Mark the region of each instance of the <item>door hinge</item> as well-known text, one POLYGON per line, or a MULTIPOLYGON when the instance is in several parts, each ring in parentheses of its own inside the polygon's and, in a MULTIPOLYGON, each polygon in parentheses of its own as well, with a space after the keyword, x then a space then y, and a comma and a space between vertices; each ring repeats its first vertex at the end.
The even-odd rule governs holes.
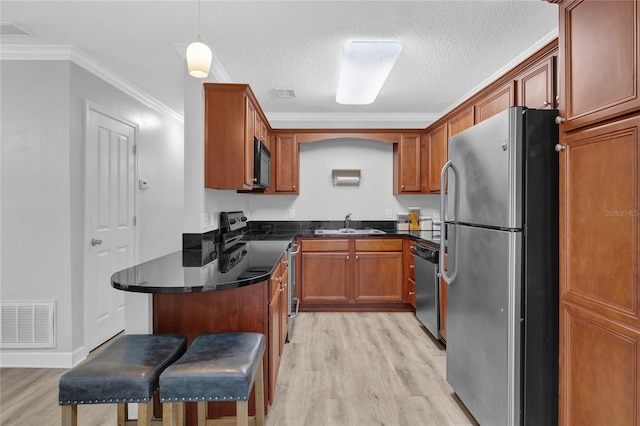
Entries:
POLYGON ((133 221, 133 226, 136 226, 137 224, 137 216, 134 216, 133 221))
POLYGON ((136 155, 137 153, 137 144, 134 144, 133 147, 133 154, 136 155))

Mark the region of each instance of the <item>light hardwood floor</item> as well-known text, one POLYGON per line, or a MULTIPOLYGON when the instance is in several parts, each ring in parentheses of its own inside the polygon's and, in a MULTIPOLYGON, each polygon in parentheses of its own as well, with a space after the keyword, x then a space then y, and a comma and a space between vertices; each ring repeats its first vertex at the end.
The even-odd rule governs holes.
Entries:
MULTIPOLYGON (((291 342, 286 345, 279 374, 275 401, 268 411, 267 426, 364 426, 369 425, 414 426, 477 425, 475 421, 457 399, 445 379, 446 356, 443 347, 427 334, 412 313, 301 313, 296 320, 291 342)), ((56 426, 60 424, 60 409, 57 403, 57 384, 65 369, 12 369, 2 368, 0 372, 0 424, 4 426, 56 426)), ((85 405, 79 407, 79 424, 93 426, 116 425, 116 408, 112 405, 85 405)))

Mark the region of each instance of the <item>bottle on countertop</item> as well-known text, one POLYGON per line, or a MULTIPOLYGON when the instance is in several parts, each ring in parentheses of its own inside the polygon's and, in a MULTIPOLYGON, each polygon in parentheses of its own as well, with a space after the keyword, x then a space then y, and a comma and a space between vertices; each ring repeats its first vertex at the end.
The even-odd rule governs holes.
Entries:
POLYGON ((419 221, 420 213, 420 207, 409 207, 409 217, 410 221, 409 226, 409 230, 420 230, 420 225, 419 221))

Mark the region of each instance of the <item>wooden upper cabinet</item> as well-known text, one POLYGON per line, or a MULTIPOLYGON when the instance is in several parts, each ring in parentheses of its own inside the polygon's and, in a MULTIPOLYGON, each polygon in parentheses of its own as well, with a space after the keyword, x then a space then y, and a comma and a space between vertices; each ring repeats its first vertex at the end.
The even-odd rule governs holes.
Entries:
POLYGON ((251 190, 253 186, 254 168, 254 137, 264 137, 267 144, 268 128, 264 116, 249 86, 245 84, 230 84, 204 83, 205 99, 205 187, 219 189, 251 190))
POLYGON ((484 96, 475 104, 475 124, 483 121, 490 117, 515 105, 515 81, 509 81, 509 82, 484 96))
POLYGON ((440 193, 440 174, 443 167, 447 160, 447 124, 445 123, 431 130, 427 136, 427 141, 429 177, 429 181, 428 188, 431 193, 440 193))
POLYGON ((474 124, 474 111, 472 106, 471 108, 465 109, 460 113, 449 120, 448 120, 447 125, 448 139, 455 135, 473 126, 474 124))
POLYGON ((421 135, 417 133, 413 134, 406 134, 402 133, 399 143, 393 145, 394 169, 394 194, 413 193, 421 193, 421 135))
POLYGON ((270 193, 282 194, 286 193, 291 194, 299 194, 299 147, 295 134, 276 134, 274 140, 274 146, 272 150, 272 176, 274 181, 271 187, 276 189, 270 193))
POLYGON ((560 129, 565 131, 633 111, 640 107, 640 80, 637 75, 640 70, 640 8, 637 1, 577 1, 564 1, 560 6, 559 38, 560 114, 567 122, 560 129))
POLYGON ((555 56, 550 56, 535 64, 525 70, 516 77, 517 93, 517 98, 516 105, 530 108, 541 109, 553 109, 555 106, 555 56))

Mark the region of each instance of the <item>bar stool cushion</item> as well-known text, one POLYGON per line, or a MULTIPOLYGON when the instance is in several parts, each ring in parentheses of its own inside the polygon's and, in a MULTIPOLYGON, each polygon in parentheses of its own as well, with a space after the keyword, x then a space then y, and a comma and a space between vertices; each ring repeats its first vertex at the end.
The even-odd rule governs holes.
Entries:
POLYGON ((225 333, 206 335, 197 337, 182 358, 165 370, 160 377, 160 397, 162 402, 213 401, 242 401, 247 400, 264 354, 266 344, 264 335, 257 333, 244 333, 225 333))
POLYGON ((159 387, 159 376, 164 369, 179 358, 186 351, 187 337, 175 335, 131 335, 120 336, 94 357, 86 360, 63 375, 59 382, 59 405, 68 405, 110 403, 135 403, 148 402, 159 387))

